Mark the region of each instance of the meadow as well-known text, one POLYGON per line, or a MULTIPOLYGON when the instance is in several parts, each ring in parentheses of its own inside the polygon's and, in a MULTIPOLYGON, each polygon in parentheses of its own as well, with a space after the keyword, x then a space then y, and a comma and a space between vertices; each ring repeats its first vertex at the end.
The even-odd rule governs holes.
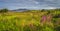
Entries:
POLYGON ((13 12, 9 11, 5 11, 7 10, 3 11, 5 10, 0 11, 0 31, 60 31, 60 9, 55 9, 47 10, 41 9, 43 10, 31 10, 20 12, 15 12, 11 11, 13 12))

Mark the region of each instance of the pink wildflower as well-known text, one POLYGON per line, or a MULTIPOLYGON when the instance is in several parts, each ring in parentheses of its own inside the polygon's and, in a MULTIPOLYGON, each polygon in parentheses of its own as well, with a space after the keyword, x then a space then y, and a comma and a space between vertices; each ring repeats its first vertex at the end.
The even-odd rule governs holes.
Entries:
POLYGON ((50 15, 47 16, 47 21, 50 22, 52 18, 52 16, 50 15))
POLYGON ((42 20, 41 22, 45 22, 47 18, 48 17, 44 16, 43 15, 42 20))

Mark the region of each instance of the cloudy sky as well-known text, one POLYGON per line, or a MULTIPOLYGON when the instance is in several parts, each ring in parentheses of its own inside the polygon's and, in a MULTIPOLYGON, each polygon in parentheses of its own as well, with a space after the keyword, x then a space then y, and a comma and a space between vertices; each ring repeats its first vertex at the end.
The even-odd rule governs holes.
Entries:
POLYGON ((0 0, 0 10, 2 8, 15 9, 23 8, 30 9, 49 9, 60 8, 60 0, 0 0))

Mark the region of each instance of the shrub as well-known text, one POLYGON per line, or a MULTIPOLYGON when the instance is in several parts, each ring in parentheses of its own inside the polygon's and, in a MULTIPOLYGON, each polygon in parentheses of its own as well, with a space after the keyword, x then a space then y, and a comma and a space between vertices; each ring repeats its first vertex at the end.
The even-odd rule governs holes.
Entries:
POLYGON ((44 9, 42 9, 41 12, 44 12, 44 9))
POLYGON ((8 9, 2 9, 1 8, 0 13, 4 13, 8 12, 8 9))
POLYGON ((56 31, 60 31, 60 26, 58 26, 56 27, 55 28, 56 31))

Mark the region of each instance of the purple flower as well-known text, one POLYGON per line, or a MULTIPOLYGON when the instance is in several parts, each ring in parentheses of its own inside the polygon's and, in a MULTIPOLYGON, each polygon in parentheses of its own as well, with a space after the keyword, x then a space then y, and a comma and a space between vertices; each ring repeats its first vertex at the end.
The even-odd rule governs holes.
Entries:
POLYGON ((42 18, 41 22, 45 22, 47 19, 47 17, 46 16, 42 16, 42 18))

